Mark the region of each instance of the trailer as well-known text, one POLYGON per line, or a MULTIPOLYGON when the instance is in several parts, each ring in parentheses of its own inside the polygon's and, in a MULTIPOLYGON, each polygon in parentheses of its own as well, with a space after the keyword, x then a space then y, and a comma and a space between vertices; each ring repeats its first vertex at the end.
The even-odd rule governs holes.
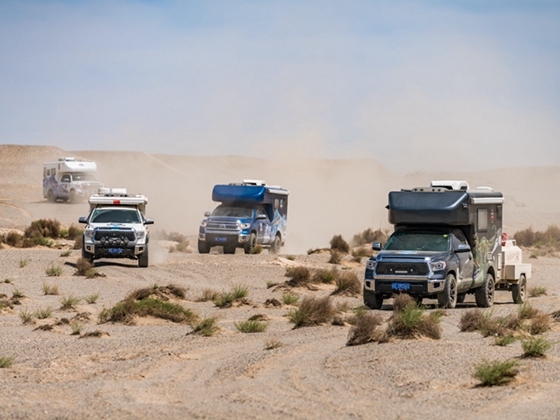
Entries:
POLYGON ((526 301, 527 280, 531 278, 531 264, 522 264, 522 250, 502 231, 504 195, 488 187, 470 189, 466 181, 433 181, 430 186, 390 192, 388 199, 389 222, 396 228, 386 244, 374 243, 372 248, 380 252, 368 261, 365 274, 364 291, 364 301, 369 307, 380 308, 383 300, 395 293, 408 293, 420 301, 424 298, 437 298, 440 306, 451 308, 464 301, 466 294, 474 294, 477 306, 486 307, 493 305, 495 290, 510 290, 515 303, 526 301))
POLYGON ((52 202, 59 200, 72 203, 79 201, 83 201, 104 185, 95 179, 93 174, 97 169, 96 163, 91 161, 85 161, 77 160, 72 157, 63 157, 54 162, 45 162, 43 165, 43 197, 52 202))

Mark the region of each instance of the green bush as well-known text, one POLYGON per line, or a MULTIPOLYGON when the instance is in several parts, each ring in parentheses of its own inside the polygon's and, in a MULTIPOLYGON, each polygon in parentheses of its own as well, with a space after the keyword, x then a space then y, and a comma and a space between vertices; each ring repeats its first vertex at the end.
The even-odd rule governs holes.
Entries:
POLYGON ((501 361, 490 361, 483 359, 480 363, 476 364, 472 373, 473 377, 481 382, 480 386, 496 386, 505 385, 511 382, 519 372, 517 368, 518 366, 518 362, 513 360, 500 362, 501 361))
POLYGON ((536 338, 532 338, 528 340, 523 340, 521 343, 523 351, 524 352, 523 357, 529 358, 530 357, 544 357, 546 352, 551 348, 552 348, 553 344, 544 337, 540 337, 536 338))
POLYGON ((255 320, 248 320, 237 323, 234 324, 237 330, 242 333, 254 333, 263 332, 268 328, 268 323, 255 320))

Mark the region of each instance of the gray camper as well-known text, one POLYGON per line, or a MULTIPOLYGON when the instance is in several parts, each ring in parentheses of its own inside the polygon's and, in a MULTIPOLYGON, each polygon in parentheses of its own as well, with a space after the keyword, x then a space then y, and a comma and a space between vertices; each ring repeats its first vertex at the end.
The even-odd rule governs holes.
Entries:
POLYGON ((471 190, 465 181, 433 181, 432 186, 389 192, 389 222, 395 226, 395 231, 385 244, 373 243, 373 249, 379 252, 367 262, 364 285, 364 304, 373 309, 380 309, 384 300, 396 293, 408 293, 419 302, 424 298, 437 298, 440 307, 451 308, 464 301, 466 294, 474 294, 477 306, 488 307, 493 305, 495 290, 510 290, 515 303, 526 301, 527 279, 531 278, 531 265, 521 263, 521 249, 502 232, 503 208, 504 199, 502 194, 486 187, 471 190))

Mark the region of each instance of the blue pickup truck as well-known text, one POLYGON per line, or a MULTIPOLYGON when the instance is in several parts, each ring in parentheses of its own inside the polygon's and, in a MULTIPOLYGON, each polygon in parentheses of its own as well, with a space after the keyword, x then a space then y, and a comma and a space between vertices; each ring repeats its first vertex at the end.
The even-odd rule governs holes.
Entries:
POLYGON ((202 254, 209 253, 211 248, 217 246, 222 246, 225 254, 234 254, 237 248, 243 248, 246 254, 258 245, 269 249, 273 253, 278 253, 285 242, 286 234, 288 199, 288 190, 275 186, 271 186, 260 180, 245 180, 241 183, 223 184, 215 185, 212 194, 212 201, 221 203, 211 212, 207 212, 199 227, 198 244, 198 251, 202 254))

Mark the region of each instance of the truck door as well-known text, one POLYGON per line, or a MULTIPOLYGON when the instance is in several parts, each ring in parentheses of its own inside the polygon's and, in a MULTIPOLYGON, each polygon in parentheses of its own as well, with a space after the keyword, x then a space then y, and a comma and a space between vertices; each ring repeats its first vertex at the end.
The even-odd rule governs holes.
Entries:
POLYGON ((270 243, 271 237, 271 225, 268 216, 265 211, 263 207, 258 207, 256 214, 258 220, 259 226, 257 236, 257 242, 259 243, 266 244, 270 243))
MULTIPOLYGON (((467 252, 458 252, 455 254, 459 260, 458 280, 460 289, 464 289, 469 288, 472 284, 473 280, 474 264, 472 251, 467 252)), ((457 250, 460 245, 468 245, 468 242, 465 237, 463 233, 459 230, 455 230, 453 233, 453 250, 457 250)))

